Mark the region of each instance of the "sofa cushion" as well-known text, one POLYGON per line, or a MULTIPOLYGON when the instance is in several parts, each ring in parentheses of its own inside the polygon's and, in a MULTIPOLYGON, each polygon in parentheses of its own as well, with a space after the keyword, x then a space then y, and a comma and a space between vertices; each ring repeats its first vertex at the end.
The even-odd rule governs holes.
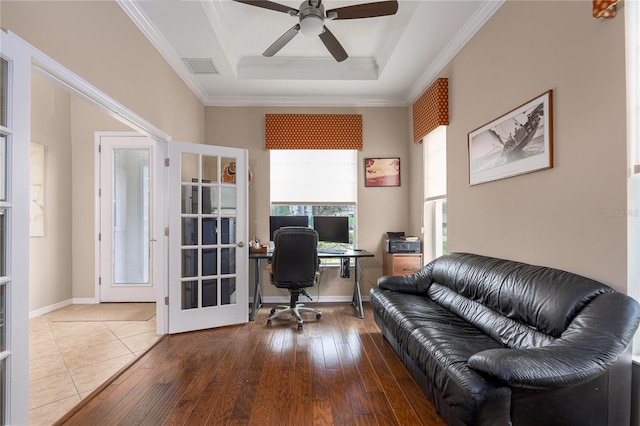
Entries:
POLYGON ((429 287, 428 295, 432 300, 470 323, 475 327, 481 330, 487 335, 509 348, 529 348, 545 346, 553 342, 554 338, 538 331, 533 328, 507 317, 473 300, 467 298, 454 292, 450 288, 434 283, 429 287))
POLYGON ((466 253, 454 253, 435 259, 430 281, 449 287, 452 291, 477 302, 505 316, 534 328, 543 333, 558 338, 580 310, 595 297, 601 294, 615 291, 609 287, 590 279, 560 270, 466 253))
POLYGON ((505 347, 477 328, 426 297, 380 289, 371 289, 371 303, 375 312, 392 334, 398 344, 432 382, 433 386, 441 391, 447 404, 458 408, 458 414, 463 422, 473 420, 484 403, 496 398, 503 398, 510 390, 498 382, 469 368, 467 364, 469 357, 478 352, 505 347))

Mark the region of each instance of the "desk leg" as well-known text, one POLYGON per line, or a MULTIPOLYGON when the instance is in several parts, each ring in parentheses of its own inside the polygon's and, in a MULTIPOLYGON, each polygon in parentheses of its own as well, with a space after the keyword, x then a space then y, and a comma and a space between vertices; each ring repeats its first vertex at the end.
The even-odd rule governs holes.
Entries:
POLYGON ((358 312, 359 318, 364 318, 364 312, 362 302, 358 272, 358 261, 357 256, 354 260, 355 273, 354 274, 354 291, 352 299, 352 305, 356 308, 358 312))
POLYGON ((255 284, 254 293, 253 297, 253 301, 249 320, 254 322, 257 312, 261 305, 260 272, 260 259, 255 259, 255 278, 254 276, 255 284))

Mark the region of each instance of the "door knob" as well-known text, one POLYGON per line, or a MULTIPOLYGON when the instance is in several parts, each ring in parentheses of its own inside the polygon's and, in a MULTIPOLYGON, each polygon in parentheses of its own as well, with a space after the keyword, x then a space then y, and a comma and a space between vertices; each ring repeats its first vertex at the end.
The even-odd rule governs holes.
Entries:
POLYGON ((241 241, 237 243, 237 246, 242 248, 245 245, 244 242, 241 241))

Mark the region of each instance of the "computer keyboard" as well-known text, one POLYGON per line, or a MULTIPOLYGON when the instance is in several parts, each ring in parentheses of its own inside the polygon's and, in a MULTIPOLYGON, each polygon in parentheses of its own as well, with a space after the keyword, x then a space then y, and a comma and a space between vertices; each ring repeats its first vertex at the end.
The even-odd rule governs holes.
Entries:
POLYGON ((319 248, 318 251, 318 253, 327 254, 345 254, 347 250, 343 249, 327 248, 319 248))

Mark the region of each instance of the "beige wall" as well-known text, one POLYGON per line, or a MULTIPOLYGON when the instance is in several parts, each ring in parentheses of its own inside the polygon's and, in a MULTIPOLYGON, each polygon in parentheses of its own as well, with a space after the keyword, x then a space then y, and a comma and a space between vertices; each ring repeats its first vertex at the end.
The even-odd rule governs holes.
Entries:
POLYGON ((95 170, 100 167, 95 160, 96 147, 95 142, 95 131, 132 131, 127 127, 78 97, 74 96, 71 100, 72 176, 72 209, 73 231, 72 239, 73 253, 73 267, 72 286, 74 299, 99 299, 99 294, 96 294, 95 287, 97 273, 95 241, 97 233, 96 226, 96 185, 95 170))
POLYGON ((0 4, 1 27, 10 30, 128 108, 171 135, 174 140, 202 142, 204 138, 204 108, 201 103, 118 5, 115 1, 21 1, 3 0, 0 4))
POLYGON ((32 141, 44 145, 45 149, 44 201, 45 205, 44 224, 44 237, 30 237, 30 278, 29 307, 30 311, 71 299, 72 295, 71 286, 72 255, 71 234, 72 227, 71 190, 72 181, 71 168, 71 146, 70 95, 46 79, 34 74, 32 78, 32 108, 31 135, 32 141))
MULTIPOLYGON (((561 2, 508 1, 462 50, 441 75, 450 79, 451 124, 448 129, 449 248, 453 251, 469 251, 558 267, 596 278, 621 290, 626 291, 626 224, 624 218, 606 213, 626 210, 626 160, 623 16, 607 21, 593 20, 587 2, 561 2), (466 133, 549 89, 554 89, 554 169, 475 186, 468 186, 466 133), (606 84, 593 85, 605 74, 606 84)), ((403 169, 401 188, 366 188, 359 182, 359 246, 377 252, 365 285, 372 286, 380 270, 381 246, 385 231, 401 229, 413 234, 420 231, 422 197, 421 182, 421 146, 410 144, 408 108, 205 108, 201 105, 114 2, 1 2, 1 26, 13 31, 177 139, 248 148, 255 182, 250 191, 250 234, 265 238, 268 227, 268 152, 263 149, 265 112, 354 112, 363 114, 365 146, 359 166, 365 156, 401 156, 403 169)), ((93 164, 88 150, 92 148, 92 131, 102 130, 102 118, 85 119, 86 109, 71 101, 72 139, 86 145, 73 148, 73 252, 74 297, 91 297, 93 269, 89 266, 89 225, 94 214, 92 200, 86 197, 92 189, 93 164)))
MULTIPOLYGON (((0 2, 0 26, 13 32, 128 108, 167 133, 175 140, 204 142, 204 106, 182 81, 114 1, 4 1, 0 2)), ((71 157, 71 163, 48 164, 50 171, 57 167, 65 167, 64 173, 70 174, 70 192, 65 193, 72 204, 65 207, 67 216, 71 211, 71 276, 67 289, 43 292, 49 296, 32 296, 30 310, 38 309, 67 300, 71 289, 71 297, 78 299, 90 299, 98 296, 95 292, 95 259, 94 240, 95 196, 94 131, 129 130, 77 97, 71 97, 69 101, 69 128, 71 145, 67 152, 71 157)), ((56 252, 36 241, 31 255, 41 256, 46 248, 49 265, 68 265, 68 251, 56 252)), ((46 121, 34 124, 34 130, 48 139, 49 125, 46 121)), ((43 268, 31 273, 38 282, 51 270, 43 268)), ((42 95, 34 93, 36 99, 42 95)))
MULTIPOLYGON (((358 200, 357 247, 376 253, 374 258, 360 262, 363 269, 362 284, 362 294, 368 296, 369 289, 376 284, 377 277, 382 274, 382 244, 387 231, 411 231, 409 220, 410 213, 408 208, 411 183, 411 157, 414 149, 409 142, 408 109, 404 107, 386 108, 334 108, 234 107, 206 107, 206 143, 249 149, 249 165, 253 174, 253 182, 249 191, 249 235, 265 241, 269 238, 270 197, 269 192, 269 153, 264 147, 264 122, 266 113, 310 113, 363 114, 363 149, 358 155, 358 200), (383 188, 365 188, 363 165, 365 157, 401 157, 401 187, 383 188)), ((338 268, 331 268, 326 271, 320 288, 321 296, 351 296, 353 276, 349 280, 339 278, 338 268)), ((264 291, 267 296, 279 294, 270 286, 265 286, 264 291)))
POLYGON ((467 251, 561 268, 597 279, 626 293, 626 215, 612 216, 606 212, 626 211, 626 155, 624 10, 613 20, 593 20, 589 2, 571 2, 507 1, 449 65, 443 76, 449 77, 451 122, 447 135, 448 167, 449 248, 453 251, 467 251), (467 155, 467 133, 544 92, 553 89, 554 151, 555 165, 552 169, 475 186, 468 186, 467 155))

